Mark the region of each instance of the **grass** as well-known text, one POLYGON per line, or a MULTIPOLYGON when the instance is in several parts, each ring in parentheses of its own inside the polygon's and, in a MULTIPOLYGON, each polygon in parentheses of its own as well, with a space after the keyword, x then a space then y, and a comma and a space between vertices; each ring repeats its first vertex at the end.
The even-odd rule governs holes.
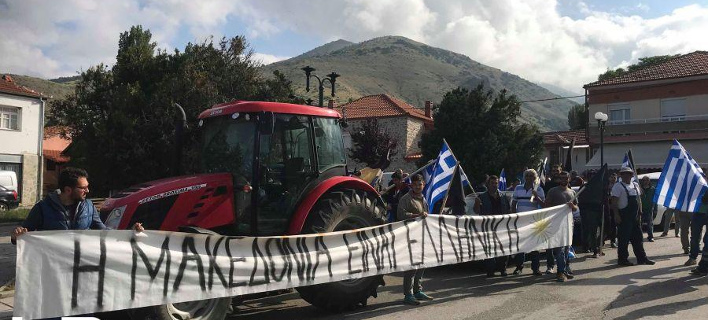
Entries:
POLYGON ((0 211, 0 222, 20 222, 24 220, 27 216, 30 210, 29 208, 18 208, 13 210, 5 211, 0 211))

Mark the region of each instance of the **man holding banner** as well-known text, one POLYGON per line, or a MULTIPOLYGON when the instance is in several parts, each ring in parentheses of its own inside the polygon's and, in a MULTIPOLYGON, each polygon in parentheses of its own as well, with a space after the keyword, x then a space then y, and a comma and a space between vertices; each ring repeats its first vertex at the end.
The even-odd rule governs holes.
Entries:
POLYGON ((620 180, 612 187, 611 194, 611 206, 615 220, 618 225, 618 265, 623 266, 632 266, 634 264, 628 260, 628 246, 631 241, 634 253, 637 259, 637 264, 654 265, 655 262, 647 258, 643 245, 643 236, 640 225, 640 218, 642 214, 642 207, 640 197, 641 193, 640 188, 636 182, 632 181, 634 171, 628 167, 623 167, 620 171, 620 180))
MULTIPOLYGON (((422 175, 418 174, 414 174, 411 178, 411 182, 410 191, 399 200, 397 216, 399 221, 421 217, 426 218, 429 212, 429 208, 427 203, 423 196, 424 183, 422 175)), ((411 305, 420 305, 419 300, 433 300, 431 297, 422 292, 421 278, 423 277, 424 268, 405 271, 403 276, 404 280, 403 284, 404 298, 403 303, 411 305)))

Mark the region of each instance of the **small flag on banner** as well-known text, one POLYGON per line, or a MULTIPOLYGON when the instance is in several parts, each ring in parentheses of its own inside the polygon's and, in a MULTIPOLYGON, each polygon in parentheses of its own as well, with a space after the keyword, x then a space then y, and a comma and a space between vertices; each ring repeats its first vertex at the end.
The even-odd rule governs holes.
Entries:
POLYGON ((505 171, 503 168, 499 176, 498 189, 500 191, 506 191, 507 187, 507 181, 505 171))
MULTIPOLYGON (((428 203, 430 209, 434 208, 434 204, 439 200, 443 199, 449 187, 449 185, 458 162, 454 156, 446 141, 443 141, 443 145, 435 163, 432 172, 426 182, 423 194, 428 203)), ((462 170, 461 172, 462 184, 469 186, 469 180, 462 170)))
POLYGON ((696 212, 701 204, 701 199, 703 195, 708 189, 708 184, 704 173, 700 167, 676 139, 675 139, 666 161, 659 179, 654 197, 654 202, 663 206, 685 212, 696 212))

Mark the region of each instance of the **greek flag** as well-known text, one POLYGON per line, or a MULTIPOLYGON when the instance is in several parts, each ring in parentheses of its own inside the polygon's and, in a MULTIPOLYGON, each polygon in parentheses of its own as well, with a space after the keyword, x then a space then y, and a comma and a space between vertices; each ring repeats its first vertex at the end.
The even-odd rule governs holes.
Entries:
MULTIPOLYGON (((540 181, 541 184, 545 184, 546 178, 546 168, 548 160, 548 157, 545 157, 538 170, 540 181)), ((523 182, 523 177, 519 180, 522 180, 523 182)))
POLYGON ((700 167, 676 139, 672 146, 659 179, 654 197, 654 202, 663 205, 668 208, 676 209, 680 211, 689 212, 696 212, 701 204, 701 199, 703 195, 708 189, 708 184, 704 173, 700 167))
POLYGON ((505 171, 503 168, 499 176, 498 190, 501 191, 506 191, 507 187, 507 181, 505 171))
MULTIPOLYGON (((630 156, 631 152, 631 150, 626 153, 625 153, 622 164, 622 167, 626 167, 630 168, 636 172, 633 162, 630 156)), ((637 179, 636 174, 632 177, 631 181, 633 182, 637 182, 637 179)))
MULTIPOLYGON (((423 193, 424 196, 431 210, 436 202, 443 199, 448 189, 453 176, 454 170, 457 165, 457 161, 448 145, 446 141, 444 141, 438 157, 434 164, 425 169, 424 176, 428 175, 423 193), (433 170, 429 170, 431 166, 433 170)), ((462 182, 463 186, 469 186, 470 184, 468 179, 461 167, 459 168, 462 178, 462 182)))

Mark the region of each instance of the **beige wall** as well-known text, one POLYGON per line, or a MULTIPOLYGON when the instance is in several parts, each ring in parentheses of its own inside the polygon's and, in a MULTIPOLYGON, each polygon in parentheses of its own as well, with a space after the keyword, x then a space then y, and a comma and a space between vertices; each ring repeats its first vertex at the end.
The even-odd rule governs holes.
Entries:
POLYGON ((22 196, 20 205, 25 206, 30 206, 36 203, 39 199, 38 188, 38 172, 39 158, 36 154, 26 153, 22 155, 22 196))
MULTIPOLYGON (((651 99, 647 100, 637 100, 633 101, 609 104, 605 103, 599 104, 589 104, 589 119, 590 126, 597 127, 597 122, 594 118, 594 114, 599 111, 608 114, 613 107, 622 104, 629 105, 631 120, 650 119, 656 119, 661 117, 661 103, 662 99, 651 99)), ((694 95, 692 96, 671 98, 671 99, 682 98, 686 98, 686 115, 689 116, 708 115, 708 95, 694 95)))

